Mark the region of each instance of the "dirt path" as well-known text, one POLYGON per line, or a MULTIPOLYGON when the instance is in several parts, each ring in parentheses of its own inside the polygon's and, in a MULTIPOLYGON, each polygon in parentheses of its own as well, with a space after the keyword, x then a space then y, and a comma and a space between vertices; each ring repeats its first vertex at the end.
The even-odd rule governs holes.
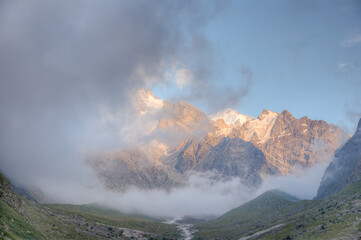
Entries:
POLYGON ((280 224, 275 226, 274 226, 270 228, 257 232, 249 236, 243 237, 238 240, 247 240, 252 238, 257 237, 265 233, 277 228, 284 226, 286 224, 280 224))

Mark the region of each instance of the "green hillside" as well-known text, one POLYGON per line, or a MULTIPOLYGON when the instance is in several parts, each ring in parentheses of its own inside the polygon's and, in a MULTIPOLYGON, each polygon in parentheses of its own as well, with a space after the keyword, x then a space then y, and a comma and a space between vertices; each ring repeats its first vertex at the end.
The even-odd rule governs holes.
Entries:
POLYGON ((280 223, 285 219, 297 213, 305 210, 313 206, 314 203, 310 201, 306 201, 294 202, 298 199, 280 191, 275 190, 269 191, 261 195, 255 199, 236 208, 230 211, 216 219, 196 226, 199 230, 197 234, 197 238, 206 239, 207 237, 225 239, 235 239, 245 235, 249 235, 280 223), (297 204, 297 208, 293 207, 297 204))
POLYGON ((249 236, 243 239, 338 239, 342 238, 351 239, 358 239, 361 235, 361 182, 357 182, 343 190, 332 198, 323 200, 310 200, 294 201, 289 195, 275 191, 266 192, 257 198, 233 210, 214 220, 196 226, 198 232, 195 239, 238 239, 249 236))
POLYGON ((44 239, 44 235, 43 235, 33 226, 28 223, 22 215, 2 201, 0 201, 0 239, 44 239))
POLYGON ((125 215, 113 210, 93 205, 68 205, 54 204, 40 205, 21 197, 12 191, 10 183, 0 173, 0 239, 135 239, 139 238, 152 239, 176 239, 179 235, 179 231, 175 225, 165 224, 155 219, 139 216, 135 216, 125 215))

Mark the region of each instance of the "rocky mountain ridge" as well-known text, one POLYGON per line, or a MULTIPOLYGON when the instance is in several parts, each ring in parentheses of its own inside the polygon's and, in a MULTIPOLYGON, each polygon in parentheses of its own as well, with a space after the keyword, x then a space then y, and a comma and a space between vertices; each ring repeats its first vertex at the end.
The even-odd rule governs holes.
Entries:
POLYGON ((232 109, 227 109, 215 114, 208 116, 198 108, 188 103, 181 101, 174 103, 159 99, 147 89, 141 89, 135 94, 134 106, 138 111, 141 118, 152 120, 151 128, 144 131, 145 137, 150 140, 144 145, 133 147, 137 150, 126 149, 119 150, 118 154, 110 153, 91 157, 88 161, 101 179, 114 189, 129 184, 144 188, 166 188, 181 185, 184 177, 191 171, 202 172, 213 171, 224 177, 240 177, 245 184, 251 187, 257 186, 265 175, 284 175, 292 173, 295 167, 305 168, 310 167, 318 163, 326 163, 335 150, 348 138, 347 134, 336 126, 322 121, 312 120, 307 117, 297 119, 286 110, 281 113, 265 110, 256 118, 241 114, 232 109), (140 165, 147 165, 146 169, 140 165))

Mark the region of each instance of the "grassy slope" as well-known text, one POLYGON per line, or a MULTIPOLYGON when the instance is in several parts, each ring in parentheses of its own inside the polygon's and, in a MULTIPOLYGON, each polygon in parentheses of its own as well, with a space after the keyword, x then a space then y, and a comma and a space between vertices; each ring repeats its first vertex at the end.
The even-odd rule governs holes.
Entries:
POLYGON ((52 212, 56 215, 60 214, 61 215, 69 216, 69 215, 83 218, 86 222, 97 223, 97 222, 111 226, 118 226, 123 228, 127 228, 134 229, 151 233, 164 237, 169 238, 175 238, 179 236, 179 231, 176 226, 162 223, 157 220, 145 217, 126 215, 120 213, 110 209, 92 205, 67 205, 58 204, 54 205, 47 205, 52 212))
POLYGON ((306 201, 294 202, 295 199, 284 193, 277 191, 270 191, 265 193, 253 200, 237 208, 232 210, 216 219, 196 226, 199 230, 196 237, 198 238, 205 239, 209 237, 213 238, 228 239, 236 239, 245 235, 250 235, 258 231, 260 231, 270 227, 270 226, 279 224, 285 219, 299 212, 311 207, 314 203, 306 201), (292 207, 297 204, 297 208, 292 207))
POLYGON ((280 224, 284 224, 282 227, 275 229, 260 236, 256 239, 335 239, 345 237, 349 239, 358 235, 361 230, 361 181, 350 186, 332 198, 324 200, 306 200, 293 202, 279 194, 272 192, 268 192, 212 221, 198 225, 199 232, 196 237, 199 239, 215 238, 224 239, 239 239, 240 237, 252 235, 254 233, 280 224))
POLYGON ((11 190, 6 179, 0 173, 0 239, 129 239, 132 235, 135 238, 143 236, 149 239, 175 238, 179 237, 179 231, 176 226, 162 223, 153 219, 137 216, 132 216, 121 214, 115 211, 91 205, 83 205, 79 206, 73 205, 51 205, 40 205, 23 198, 18 195, 11 190), (10 204, 16 202, 19 204, 10 204), (137 230, 142 232, 132 231, 137 230))
POLYGON ((24 217, 15 210, 2 201, 0 201, 0 239, 4 239, 8 238, 13 239, 41 239, 45 237, 34 227, 27 222, 24 217))
POLYGON ((266 234, 261 238, 268 239, 283 239, 288 237, 292 239, 361 239, 361 181, 351 185, 331 198, 320 201, 315 207, 305 212, 296 215, 288 219, 284 222, 289 222, 285 227, 280 229, 277 231, 266 234))

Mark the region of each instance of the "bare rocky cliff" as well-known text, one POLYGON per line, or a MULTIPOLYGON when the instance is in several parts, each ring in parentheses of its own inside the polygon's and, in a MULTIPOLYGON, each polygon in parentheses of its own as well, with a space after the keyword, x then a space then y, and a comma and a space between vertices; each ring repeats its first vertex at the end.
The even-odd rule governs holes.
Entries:
POLYGON ((357 130, 353 136, 339 149, 335 153, 333 160, 327 168, 325 172, 318 191, 316 198, 326 198, 331 196, 335 194, 350 184, 357 182, 361 179, 361 119, 360 119, 357 130))
POLYGON ((265 110, 256 118, 241 114, 232 109, 226 109, 209 117, 198 108, 188 103, 182 101, 174 103, 159 99, 148 90, 140 90, 135 97, 135 105, 142 117, 149 115, 154 123, 143 137, 150 140, 141 146, 136 146, 131 149, 122 149, 114 153, 105 153, 92 157, 87 160, 108 188, 118 189, 129 184, 148 189, 153 188, 162 188, 169 189, 182 185, 188 173, 192 171, 201 172, 209 171, 218 173, 221 177, 239 177, 245 185, 254 187, 260 184, 264 176, 292 174, 295 168, 307 168, 319 163, 326 163, 341 144, 350 137, 337 126, 322 121, 312 120, 307 117, 295 118, 286 110, 281 113, 265 110))
POLYGON ((195 169, 199 171, 216 171, 224 177, 240 177, 243 184, 250 187, 255 187, 261 184, 263 176, 275 174, 270 168, 263 153, 251 143, 238 138, 229 138, 227 137, 222 139, 216 146, 211 148, 209 152, 200 159, 195 169))
POLYGON ((295 118, 286 110, 279 114, 265 109, 257 119, 246 121, 243 125, 233 127, 227 136, 233 138, 240 138, 246 141, 250 141, 259 149, 264 153, 268 163, 274 170, 284 175, 292 172, 293 166, 306 167, 310 167, 317 163, 323 162, 324 163, 328 161, 335 151, 348 137, 346 133, 336 126, 322 121, 312 120, 307 117, 302 117, 300 120, 295 118))

